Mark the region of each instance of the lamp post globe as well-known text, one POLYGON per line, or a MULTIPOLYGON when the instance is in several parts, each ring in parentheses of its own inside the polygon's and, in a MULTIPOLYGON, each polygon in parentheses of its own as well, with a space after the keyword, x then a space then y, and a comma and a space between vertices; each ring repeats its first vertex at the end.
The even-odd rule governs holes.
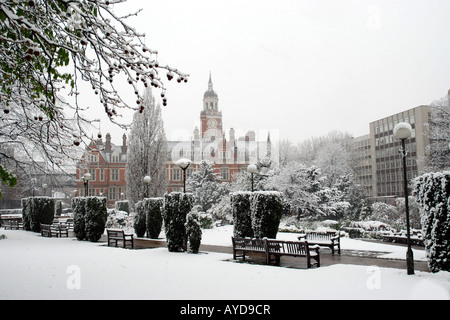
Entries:
POLYGON ((148 199, 149 195, 149 186, 151 181, 151 177, 148 175, 146 175, 143 179, 144 182, 146 186, 146 196, 148 199))
POLYGON ((175 163, 183 170, 183 191, 185 194, 186 190, 186 171, 188 167, 189 167, 192 162, 190 159, 182 158, 175 163))
POLYGON ((88 186, 89 182, 92 178, 91 174, 88 172, 86 172, 83 177, 82 180, 83 178, 85 189, 85 195, 87 198, 88 194, 88 186))
POLYGON ((407 274, 410 275, 414 274, 414 262, 413 253, 411 248, 410 233, 410 223, 409 208, 408 197, 407 180, 406 159, 407 155, 405 143, 405 140, 412 136, 412 128, 410 124, 405 122, 400 122, 394 127, 393 132, 394 136, 401 140, 402 148, 400 151, 402 156, 403 164, 404 195, 405 199, 405 203, 407 236, 407 245, 408 247, 406 255, 407 269, 407 274))
POLYGON ((251 190, 253 193, 254 189, 254 174, 257 173, 258 169, 257 171, 257 166, 255 164, 251 164, 247 167, 247 171, 251 174, 251 190))

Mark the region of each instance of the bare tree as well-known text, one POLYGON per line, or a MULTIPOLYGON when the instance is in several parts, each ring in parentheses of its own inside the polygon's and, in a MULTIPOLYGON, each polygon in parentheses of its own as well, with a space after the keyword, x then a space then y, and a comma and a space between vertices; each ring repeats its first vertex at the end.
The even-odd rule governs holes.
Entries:
MULTIPOLYGON (((118 119, 124 110, 143 110, 143 97, 139 94, 141 88, 153 86, 159 90, 166 106, 165 88, 160 73, 165 72, 169 81, 176 76, 178 82, 187 81, 188 76, 158 61, 158 52, 145 46, 145 36, 126 23, 128 18, 139 13, 117 15, 115 11, 124 0, 81 0, 77 1, 55 0, 32 0, 28 1, 0 0, 0 170, 2 183, 12 185, 16 182, 13 174, 1 164, 5 161, 21 161, 2 151, 9 147, 20 150, 29 161, 40 157, 43 163, 60 164, 73 157, 73 147, 85 142, 89 145, 89 127, 93 121, 92 116, 97 113, 93 105, 80 105, 81 83, 87 83, 98 98, 99 106, 109 117, 110 121, 127 128, 127 124, 120 123, 118 119), (122 99, 123 93, 127 88, 136 94, 136 100, 129 104, 122 99)), ((122 6, 117 12, 123 12, 122 6)))
POLYGON ((449 96, 433 101, 430 106, 430 120, 428 133, 430 141, 430 144, 427 148, 429 156, 428 170, 433 171, 441 171, 450 169, 450 90, 449 92, 449 96))
POLYGON ((162 118, 160 105, 155 103, 155 99, 152 95, 151 89, 146 89, 144 96, 144 100, 143 104, 145 107, 142 113, 136 112, 134 116, 131 132, 129 138, 129 144, 127 154, 127 167, 126 174, 128 199, 133 204, 146 197, 158 197, 163 196, 167 189, 166 167, 165 166, 167 159, 167 142, 162 118), (143 179, 147 175, 151 177, 151 182, 147 186, 143 179))

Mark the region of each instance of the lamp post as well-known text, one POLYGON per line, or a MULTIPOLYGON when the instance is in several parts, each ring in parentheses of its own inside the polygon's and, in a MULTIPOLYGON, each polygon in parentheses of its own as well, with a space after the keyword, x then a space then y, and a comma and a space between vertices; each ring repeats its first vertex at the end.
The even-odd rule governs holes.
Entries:
POLYGON ((90 179, 91 181, 91 175, 88 171, 87 173, 85 173, 82 179, 83 179, 85 191, 85 197, 89 196, 88 195, 88 184, 90 179))
POLYGON ((37 180, 36 178, 32 178, 31 180, 32 188, 32 197, 34 197, 35 183, 36 185, 37 180))
POLYGON ((151 177, 147 175, 148 176, 145 176, 143 180, 146 185, 146 198, 150 197, 149 196, 149 186, 151 181, 151 177))
POLYGON ((186 171, 187 169, 190 165, 192 163, 191 160, 184 158, 180 158, 176 163, 183 171, 183 192, 186 193, 186 171))
POLYGON ((407 245, 408 247, 406 255, 407 269, 407 274, 410 275, 414 274, 414 262, 413 253, 411 248, 410 233, 410 228, 409 205, 408 200, 407 179, 406 162, 407 152, 405 146, 405 140, 411 137, 412 129, 411 124, 404 122, 402 122, 397 124, 394 128, 393 132, 396 137, 401 140, 402 148, 400 151, 403 161, 403 173, 404 187, 405 207, 406 213, 407 235, 407 245))
POLYGON ((254 164, 250 164, 247 168, 247 170, 251 175, 252 188, 251 189, 252 193, 254 190, 254 174, 257 173, 257 166, 254 164))

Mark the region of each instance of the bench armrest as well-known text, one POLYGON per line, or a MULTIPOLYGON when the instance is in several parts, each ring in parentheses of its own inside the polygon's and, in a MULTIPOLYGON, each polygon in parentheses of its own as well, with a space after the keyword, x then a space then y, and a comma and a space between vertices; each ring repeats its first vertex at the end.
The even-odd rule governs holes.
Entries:
POLYGON ((305 239, 306 239, 306 234, 300 234, 297 238, 300 240, 305 239))

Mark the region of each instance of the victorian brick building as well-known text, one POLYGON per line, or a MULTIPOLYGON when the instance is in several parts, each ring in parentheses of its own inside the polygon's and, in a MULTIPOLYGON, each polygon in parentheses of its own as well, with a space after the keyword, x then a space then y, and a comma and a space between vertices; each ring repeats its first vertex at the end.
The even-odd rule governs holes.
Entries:
MULTIPOLYGON (((270 134, 262 141, 256 141, 256 133, 248 130, 242 137, 237 137, 235 129, 231 128, 226 137, 222 119, 222 113, 219 109, 219 99, 217 94, 214 90, 210 74, 207 91, 204 93, 202 109, 200 113, 200 130, 197 126, 193 131, 192 139, 187 141, 168 141, 168 150, 166 166, 166 173, 168 181, 168 192, 179 191, 183 189, 183 172, 176 163, 180 158, 189 158, 192 162, 187 171, 187 177, 200 168, 201 162, 205 160, 212 164, 215 171, 222 182, 231 182, 235 174, 247 168, 249 164, 271 155, 271 147, 270 134)), ((96 140, 91 142, 77 165, 76 174, 76 196, 107 196, 108 207, 114 207, 115 201, 126 199, 126 186, 127 138, 124 133, 122 146, 117 146, 111 143, 111 136, 108 132, 105 142, 100 137, 96 140), (88 171, 91 177, 88 182, 87 193, 85 187, 85 175, 88 171)))
POLYGON ((91 142, 78 164, 76 170, 76 196, 106 196, 108 207, 113 207, 116 200, 121 200, 126 198, 126 178, 127 144, 127 138, 125 134, 123 136, 123 142, 122 146, 117 146, 111 143, 111 136, 108 132, 104 143, 101 138, 91 142), (86 173, 90 173, 90 179, 87 183, 87 194, 86 191, 86 179, 84 178, 86 173))
POLYGON ((168 192, 182 190, 183 182, 183 178, 182 171, 176 163, 181 158, 191 159, 192 163, 187 170, 188 177, 194 172, 199 169, 201 162, 205 160, 212 164, 215 171, 222 182, 231 182, 234 175, 247 168, 250 163, 255 163, 260 159, 271 155, 271 147, 270 134, 262 141, 257 141, 255 131, 247 131, 242 137, 236 137, 236 132, 234 128, 229 129, 228 136, 226 135, 223 124, 222 112, 219 108, 219 100, 218 95, 213 88, 213 83, 210 75, 208 84, 208 88, 203 97, 203 105, 200 115, 200 130, 197 126, 193 131, 193 135, 191 141, 169 141, 168 146, 169 158, 167 164, 167 176, 169 181, 168 188, 168 192))

